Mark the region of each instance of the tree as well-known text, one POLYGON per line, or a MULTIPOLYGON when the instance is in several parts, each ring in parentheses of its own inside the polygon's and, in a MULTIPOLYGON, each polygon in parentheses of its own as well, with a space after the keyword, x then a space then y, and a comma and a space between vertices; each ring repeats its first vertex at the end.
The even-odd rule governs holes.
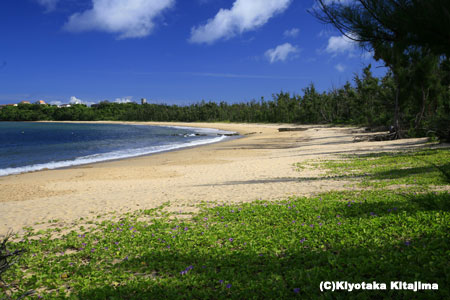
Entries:
POLYGON ((327 24, 331 24, 346 36, 368 50, 373 50, 375 59, 384 61, 386 65, 392 72, 395 84, 394 103, 394 126, 397 137, 401 137, 401 120, 405 107, 415 116, 414 126, 416 131, 421 124, 427 106, 430 102, 429 95, 439 81, 436 75, 440 63, 450 57, 450 1, 446 0, 318 0, 318 8, 312 11, 318 19, 327 24), (415 105, 419 97, 421 105, 415 105), (410 87, 420 87, 419 91, 415 88, 410 87))
POLYGON ((312 12, 318 19, 327 24, 331 24, 350 39, 372 48, 376 51, 379 45, 396 43, 399 48, 407 49, 411 47, 421 47, 430 49, 434 54, 450 56, 450 1, 446 0, 317 0, 318 6, 312 12))

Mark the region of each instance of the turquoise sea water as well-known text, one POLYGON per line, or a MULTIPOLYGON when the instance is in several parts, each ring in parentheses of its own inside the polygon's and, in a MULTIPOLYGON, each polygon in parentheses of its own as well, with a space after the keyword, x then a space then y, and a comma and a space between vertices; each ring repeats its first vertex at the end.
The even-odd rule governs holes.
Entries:
POLYGON ((225 132, 212 129, 201 129, 177 127, 165 127, 141 125, 101 124, 55 123, 33 123, 11 122, 0 122, 0 176, 40 170, 66 167, 109 160, 126 158, 215 142, 225 139, 225 132))

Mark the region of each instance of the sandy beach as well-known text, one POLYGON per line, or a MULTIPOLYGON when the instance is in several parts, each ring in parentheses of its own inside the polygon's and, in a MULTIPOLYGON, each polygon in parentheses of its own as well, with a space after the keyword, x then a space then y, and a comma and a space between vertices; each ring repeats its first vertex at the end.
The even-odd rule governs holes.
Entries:
POLYGON ((81 218, 92 217, 114 211, 120 213, 141 209, 153 208, 170 201, 172 211, 193 211, 195 205, 203 201, 231 202, 253 201, 258 199, 275 200, 297 195, 308 195, 325 191, 345 189, 348 182, 323 179, 316 180, 321 174, 319 170, 306 169, 298 171, 294 164, 307 160, 332 158, 339 154, 347 154, 374 151, 394 151, 424 146, 426 139, 410 139, 380 142, 353 142, 354 135, 361 135, 361 129, 348 127, 300 126, 280 124, 174 123, 159 123, 151 122, 138 124, 184 126, 214 128, 241 133, 242 137, 219 143, 146 156, 80 166, 66 169, 48 170, 30 173, 0 177, 0 210, 2 211, 0 223, 0 235, 4 235, 9 231, 20 232, 24 226, 33 226, 40 222, 39 228, 47 228, 49 220, 57 220, 58 225, 68 224, 81 218), (307 130, 279 132, 281 127, 299 127, 307 130))

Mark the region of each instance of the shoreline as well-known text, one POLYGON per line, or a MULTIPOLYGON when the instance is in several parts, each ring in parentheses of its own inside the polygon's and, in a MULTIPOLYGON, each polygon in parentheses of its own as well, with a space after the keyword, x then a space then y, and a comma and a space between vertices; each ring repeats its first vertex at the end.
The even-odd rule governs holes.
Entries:
POLYGON ((96 153, 68 160, 52 161, 31 165, 22 166, 13 168, 0 169, 0 178, 15 175, 37 172, 45 170, 52 170, 65 169, 74 167, 94 164, 133 158, 186 149, 203 146, 205 145, 224 142, 236 138, 242 137, 239 133, 232 131, 227 131, 214 128, 167 125, 141 124, 134 122, 126 122, 102 121, 94 122, 90 121, 86 122, 78 121, 39 121, 26 123, 47 123, 70 124, 108 124, 132 126, 145 126, 160 127, 190 130, 200 135, 208 135, 209 138, 205 140, 187 142, 180 144, 173 144, 163 145, 161 149, 144 152, 125 155, 120 156, 117 152, 110 152, 102 153, 102 156, 95 159, 91 158, 96 153))
POLYGON ((197 204, 209 201, 223 203, 250 202, 259 199, 272 200, 285 199, 291 196, 309 195, 332 190, 348 189, 347 182, 324 178, 320 171, 312 169, 298 170, 295 164, 312 159, 333 158, 340 154, 404 150, 423 146, 426 139, 414 139, 379 142, 353 142, 354 134, 361 134, 358 128, 284 124, 193 123, 167 122, 136 122, 140 125, 178 126, 208 128, 237 132, 244 137, 215 143, 148 155, 79 166, 0 177, 0 209, 3 213, 0 223, 0 236, 9 230, 20 232, 24 227, 42 223, 36 228, 40 229, 71 224, 81 218, 91 218, 111 212, 124 213, 141 209, 152 209, 170 201, 169 211, 194 211, 197 204), (279 127, 301 127, 307 130, 278 132, 279 127), (59 220, 50 224, 49 220, 59 220))

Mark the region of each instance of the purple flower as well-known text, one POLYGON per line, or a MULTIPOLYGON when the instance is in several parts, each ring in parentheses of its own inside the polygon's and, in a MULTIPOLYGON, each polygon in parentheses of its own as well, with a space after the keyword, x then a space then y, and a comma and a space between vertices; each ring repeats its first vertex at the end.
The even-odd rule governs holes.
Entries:
POLYGON ((320 223, 319 222, 319 226, 322 226, 324 224, 320 223))
POLYGON ((188 227, 186 227, 185 226, 184 231, 188 231, 188 227))
POLYGON ((370 212, 370 215, 373 216, 376 214, 374 212, 370 212))
POLYGON ((410 241, 406 241, 405 244, 406 246, 410 246, 411 241, 410 243, 410 241))
POLYGON ((305 226, 305 223, 302 223, 301 226, 305 226))
POLYGON ((209 219, 206 217, 205 216, 204 221, 207 221, 209 219))
POLYGON ((317 216, 318 219, 320 219, 320 216, 317 216))
POLYGON ((246 241, 245 243, 244 241, 243 245, 247 245, 246 241))
POLYGON ((304 238, 300 240, 300 243, 303 243, 307 240, 304 238))
POLYGON ((300 288, 295 288, 293 289, 294 293, 299 293, 300 292, 300 288))
POLYGON ((115 245, 118 245, 119 243, 120 242, 115 242, 115 245))
POLYGON ((227 283, 226 288, 230 289, 232 285, 230 284, 228 284, 227 283))
POLYGON ((236 211, 232 210, 231 209, 231 213, 234 213, 236 211))
POLYGON ((83 247, 84 246, 88 245, 86 243, 82 243, 83 247))
POLYGON ((339 225, 341 225, 341 222, 336 223, 339 225))
POLYGON ((183 275, 187 274, 187 271, 181 271, 180 274, 183 275))
POLYGON ((339 214, 335 217, 340 218, 340 215, 339 214))
POLYGON ((314 226, 315 225, 311 224, 310 227, 313 228, 314 226))
POLYGON ((297 221, 293 220, 292 223, 295 223, 297 221))
POLYGON ((91 251, 92 253, 95 252, 95 248, 92 248, 91 251))
POLYGON ((233 238, 229 238, 229 241, 232 242, 233 242, 234 239, 233 238))
POLYGON ((108 250, 108 247, 104 247, 105 250, 108 250))
POLYGON ((224 281, 223 280, 219 280, 219 283, 222 284, 223 284, 224 281))

